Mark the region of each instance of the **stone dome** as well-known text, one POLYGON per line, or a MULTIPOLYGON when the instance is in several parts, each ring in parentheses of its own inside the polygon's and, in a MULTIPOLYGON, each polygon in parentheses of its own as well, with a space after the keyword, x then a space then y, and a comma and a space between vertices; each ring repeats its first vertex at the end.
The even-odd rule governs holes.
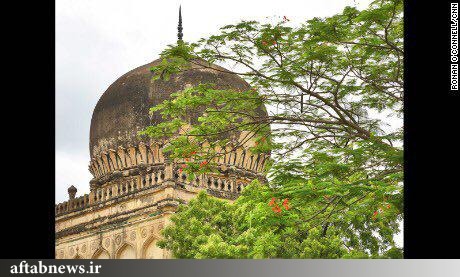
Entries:
MULTIPOLYGON (((139 138, 138 132, 148 126, 160 123, 162 119, 159 112, 149 116, 149 109, 169 98, 172 93, 182 90, 188 86, 193 86, 202 83, 214 83, 220 89, 227 89, 246 90, 250 88, 249 84, 238 76, 219 66, 212 65, 212 69, 200 65, 205 65, 204 61, 198 61, 199 65, 193 64, 190 69, 171 75, 170 80, 152 80, 153 74, 150 70, 151 67, 160 64, 161 58, 130 71, 119 78, 106 90, 97 103, 92 116, 90 131, 90 153, 92 158, 111 149, 116 149, 120 146, 125 148, 136 144, 147 138, 139 138)), ((266 115, 265 109, 261 108, 260 113, 266 115)))

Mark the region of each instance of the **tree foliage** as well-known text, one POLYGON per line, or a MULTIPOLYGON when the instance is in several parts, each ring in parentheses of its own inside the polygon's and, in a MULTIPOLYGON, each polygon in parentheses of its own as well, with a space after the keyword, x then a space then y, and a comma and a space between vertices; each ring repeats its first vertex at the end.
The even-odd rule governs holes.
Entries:
POLYGON ((152 112, 160 112, 165 120, 161 124, 148 127, 142 134, 159 139, 168 139, 169 145, 165 149, 173 159, 185 159, 184 169, 192 175, 219 169, 213 162, 214 158, 240 147, 247 140, 255 141, 252 152, 271 153, 272 161, 267 167, 268 181, 265 185, 254 181, 233 204, 201 195, 179 211, 173 218, 174 225, 166 228, 161 246, 170 249, 177 258, 284 258, 401 257, 401 250, 396 248, 393 238, 403 214, 403 198, 402 193, 403 171, 402 127, 388 128, 386 119, 390 115, 401 119, 403 106, 403 36, 402 1, 396 0, 373 1, 367 9, 360 11, 353 7, 346 7, 342 13, 326 18, 314 18, 299 26, 291 26, 288 17, 274 24, 245 21, 221 28, 220 33, 192 44, 180 42, 171 46, 162 53, 163 63, 151 69, 157 78, 168 78, 172 74, 185 70, 192 64, 212 68, 211 63, 231 63, 235 69, 230 73, 237 74, 247 80, 254 89, 246 91, 219 90, 212 84, 203 84, 177 92, 168 100, 152 108, 152 112), (192 110, 203 110, 196 124, 190 124, 188 116, 192 110), (268 115, 256 111, 263 106, 267 107, 268 115), (234 133, 245 133, 243 140, 235 138, 234 133))

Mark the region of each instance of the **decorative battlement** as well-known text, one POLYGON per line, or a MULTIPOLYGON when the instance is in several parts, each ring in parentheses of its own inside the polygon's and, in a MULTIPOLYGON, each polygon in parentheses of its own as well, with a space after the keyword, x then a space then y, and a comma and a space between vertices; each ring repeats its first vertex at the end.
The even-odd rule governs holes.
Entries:
POLYGON ((117 150, 110 149, 109 151, 105 151, 93 157, 90 163, 89 168, 90 171, 95 178, 100 178, 115 171, 119 171, 148 164, 160 164, 164 163, 164 157, 161 150, 162 145, 155 143, 148 144, 144 143, 140 143, 140 144, 126 148, 119 146, 117 150))
POLYGON ((76 211, 84 209, 88 207, 89 207, 90 203, 89 198, 89 194, 85 194, 85 195, 78 197, 79 198, 70 199, 67 201, 55 205, 55 214, 57 215, 66 213, 72 211, 76 211))
POLYGON ((90 194, 86 194, 77 198, 70 199, 67 201, 56 205, 55 210, 56 216, 60 216, 68 213, 82 210, 114 199, 120 197, 132 194, 149 188, 161 186, 168 179, 172 181, 177 188, 187 189, 187 187, 194 187, 200 189, 206 189, 208 193, 219 198, 236 199, 246 185, 255 179, 264 180, 263 175, 247 171, 243 169, 234 167, 226 167, 222 166, 219 173, 202 174, 197 176, 194 180, 188 180, 188 174, 180 170, 182 164, 164 164, 148 166, 135 170, 130 169, 124 172, 116 172, 111 175, 104 176, 101 180, 93 180, 90 194))
POLYGON ((161 185, 166 180, 172 180, 176 186, 184 188, 186 186, 206 189, 210 194, 220 198, 235 199, 246 185, 256 178, 264 182, 265 178, 262 172, 269 155, 259 154, 253 154, 245 148, 241 147, 233 151, 227 151, 226 155, 215 158, 214 162, 218 164, 219 173, 201 174, 193 180, 188 180, 187 174, 180 169, 185 162, 171 162, 166 160, 162 152, 163 145, 154 142, 150 144, 143 143, 125 148, 120 146, 117 150, 111 149, 107 152, 101 152, 90 161, 89 169, 95 178, 89 182, 91 193, 75 198, 76 188, 72 186, 69 190, 69 200, 56 205, 55 209, 56 217, 68 213, 85 209, 95 204, 99 204, 118 197, 128 195, 147 188, 161 185))
MULTIPOLYGON (((95 179, 99 180, 105 178, 111 178, 121 171, 142 169, 150 165, 160 165, 165 163, 165 157, 162 150, 163 145, 154 142, 150 144, 145 143, 141 143, 137 145, 126 148, 120 146, 117 151, 112 149, 107 152, 102 152, 91 159, 89 169, 95 179)), ((230 167, 239 168, 249 172, 258 173, 263 171, 264 165, 269 155, 261 154, 253 154, 241 147, 233 151, 229 145, 225 156, 216 157, 214 162, 230 167)))

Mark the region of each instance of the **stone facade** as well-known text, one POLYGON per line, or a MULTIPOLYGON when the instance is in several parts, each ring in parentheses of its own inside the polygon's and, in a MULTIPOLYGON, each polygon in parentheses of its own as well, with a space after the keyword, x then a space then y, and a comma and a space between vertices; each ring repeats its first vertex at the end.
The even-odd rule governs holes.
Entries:
MULTIPOLYGON (((169 84, 162 81, 151 81, 151 74, 149 68, 154 62, 129 72, 117 80, 104 94, 96 106, 91 125, 91 137, 90 146, 91 158, 89 169, 94 177, 90 182, 90 193, 76 198, 77 191, 73 186, 69 188, 69 200, 55 206, 56 258, 63 259, 118 259, 171 258, 171 254, 159 248, 156 243, 161 236, 161 231, 169 222, 170 217, 181 203, 186 203, 202 190, 216 197, 231 201, 237 198, 244 187, 256 178, 264 182, 263 168, 268 156, 261 154, 253 154, 248 150, 254 143, 249 141, 225 155, 214 160, 218 164, 219 173, 203 174, 190 181, 180 169, 184 161, 168 159, 163 153, 164 144, 146 139, 141 139, 135 134, 146 126, 160 122, 158 116, 149 116, 148 108, 168 98, 171 93, 188 86, 205 81, 217 83, 221 88, 246 89, 250 86, 242 80, 231 74, 225 74, 225 69, 214 66, 218 73, 196 66, 185 73, 172 76, 169 84)), ((239 141, 248 134, 234 134, 235 140, 239 141)), ((267 113, 263 107, 259 111, 262 115, 267 113)), ((228 150, 235 148, 229 144, 228 150)))

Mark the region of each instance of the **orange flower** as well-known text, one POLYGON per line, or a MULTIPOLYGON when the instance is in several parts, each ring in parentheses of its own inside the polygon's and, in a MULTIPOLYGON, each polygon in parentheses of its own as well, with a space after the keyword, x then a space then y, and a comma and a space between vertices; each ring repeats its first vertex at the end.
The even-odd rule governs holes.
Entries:
POLYGON ((200 163, 200 167, 206 166, 205 165, 209 162, 206 161, 204 161, 200 163))
POLYGON ((376 220, 377 214, 378 216, 378 211, 375 211, 373 214, 372 219, 375 220, 376 220))
POLYGON ((289 210, 290 208, 288 204, 289 204, 288 201, 288 199, 284 199, 283 203, 282 204, 286 210, 289 210))
POLYGON ((276 206, 271 209, 276 213, 281 213, 281 209, 277 204, 276 206))
POLYGON ((269 203, 268 205, 271 206, 273 206, 275 203, 276 198, 274 196, 269 203))

